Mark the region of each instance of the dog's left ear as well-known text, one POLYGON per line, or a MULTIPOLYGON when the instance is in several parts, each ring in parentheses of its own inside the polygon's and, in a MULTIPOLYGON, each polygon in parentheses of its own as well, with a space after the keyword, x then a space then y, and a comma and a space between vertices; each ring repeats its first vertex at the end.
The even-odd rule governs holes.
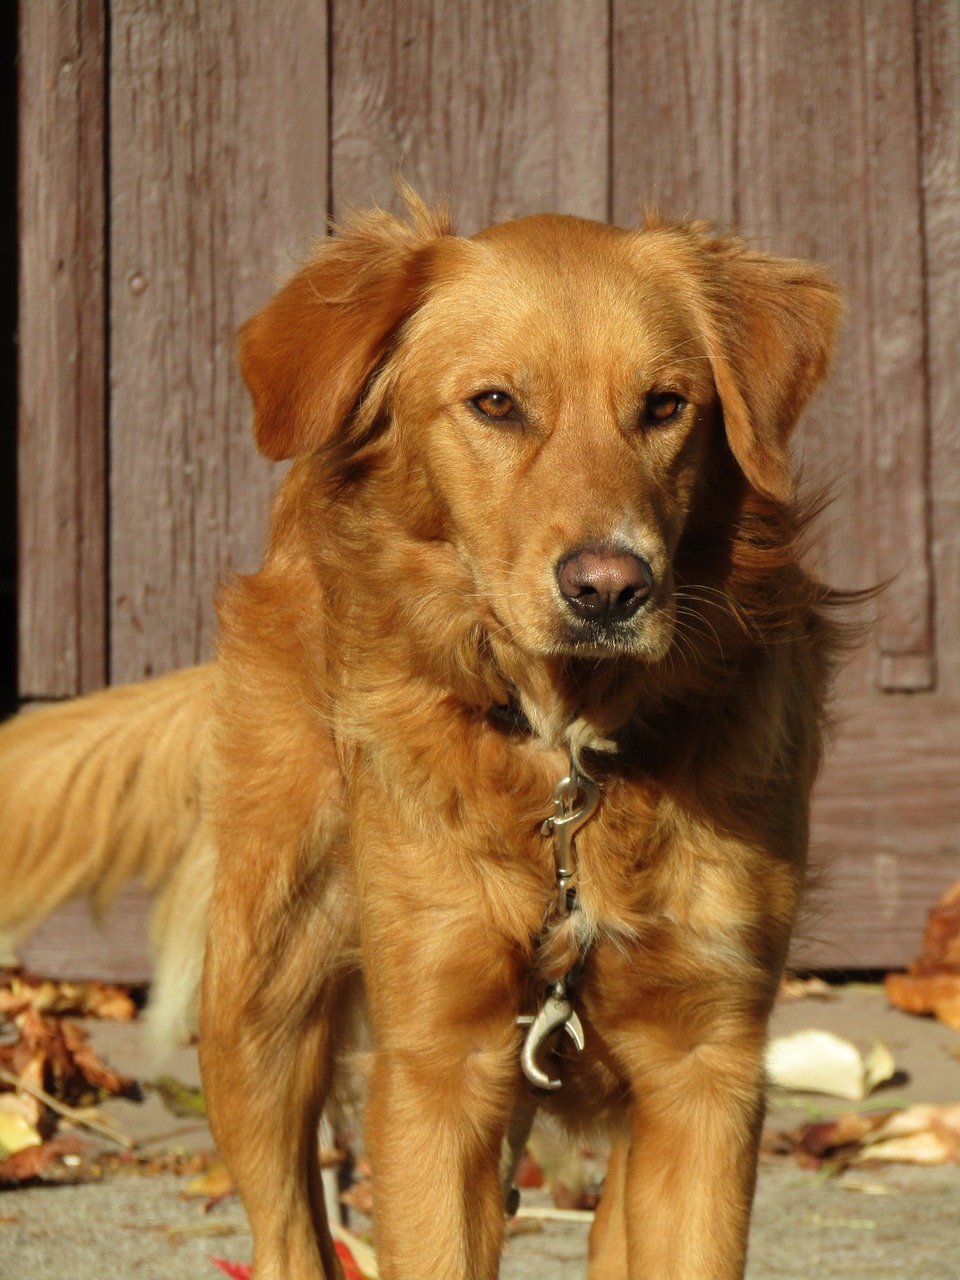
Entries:
POLYGON ((276 461, 315 450, 336 434, 352 411, 400 325, 416 309, 429 279, 431 252, 439 238, 452 233, 444 209, 431 211, 404 187, 410 223, 380 211, 359 215, 321 244, 313 260, 297 273, 263 310, 241 327, 238 337, 240 368, 253 402, 255 440, 260 451, 276 461))
POLYGON ((708 335, 715 380, 722 407, 729 447, 752 487, 782 503, 789 501, 794 490, 788 440, 809 397, 828 369, 842 313, 839 289, 826 272, 816 264, 748 252, 739 241, 712 239, 702 244, 708 258, 711 329, 708 335))

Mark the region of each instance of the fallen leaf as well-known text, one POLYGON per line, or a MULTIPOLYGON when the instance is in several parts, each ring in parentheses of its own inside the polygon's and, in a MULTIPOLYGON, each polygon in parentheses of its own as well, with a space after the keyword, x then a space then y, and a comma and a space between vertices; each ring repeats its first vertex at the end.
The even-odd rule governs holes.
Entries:
POLYGON ((38 1146, 43 1142, 38 1131, 23 1115, 8 1111, 0 1110, 0 1159, 32 1146, 38 1146))
POLYGON ((884 984, 885 993, 890 1003, 904 1012, 919 1015, 932 1015, 952 1029, 960 1031, 960 974, 945 973, 917 974, 909 973, 891 973, 886 976, 884 984))
POLYGON ((129 1021, 137 1016, 137 1006, 128 989, 96 981, 80 982, 57 981, 16 972, 0 976, 0 1013, 12 1018, 30 1008, 40 1013, 61 1015, 66 1014, 103 1019, 129 1021))
MULTIPOLYGON (((349 1245, 345 1239, 335 1239, 334 1247, 343 1269, 345 1280, 377 1280, 378 1274, 374 1253, 359 1238, 351 1235, 349 1245), (360 1253, 364 1266, 363 1271, 354 1253, 360 1253)), ((233 1280, 250 1280, 253 1268, 248 1264, 236 1263, 210 1255, 209 1260, 233 1280)), ((345 1236, 351 1233, 341 1232, 345 1236)))
POLYGON ((892 1114, 871 1134, 868 1144, 858 1159, 900 1163, 943 1164, 960 1162, 960 1104, 919 1104, 892 1114))
POLYGON ((778 997, 781 1001, 787 1002, 810 998, 828 1001, 838 999, 836 990, 823 980, 817 977, 801 978, 787 975, 781 981, 778 997))
POLYGON ((86 1143, 71 1134, 45 1141, 37 1146, 31 1146, 10 1155, 0 1161, 0 1186, 14 1186, 31 1181, 76 1181, 76 1174, 63 1162, 65 1157, 80 1154, 86 1149, 86 1143))
POLYGON ((905 973, 891 973, 886 976, 884 986, 887 997, 894 1006, 908 1013, 935 1016, 951 1028, 960 1030, 960 881, 957 881, 938 901, 928 915, 920 955, 905 973))
POLYGON ((888 1050, 878 1041, 865 1059, 853 1043, 827 1031, 808 1029, 775 1039, 767 1046, 766 1067, 769 1081, 780 1088, 825 1094, 853 1101, 862 1101, 873 1089, 895 1075, 895 1064, 888 1050))
POLYGON ((78 1023, 39 1013, 31 1007, 15 1018, 20 1037, 11 1044, 0 1044, 0 1066, 27 1085, 39 1089, 70 1106, 78 1107, 99 1101, 104 1093, 140 1099, 140 1090, 135 1081, 114 1071, 101 1061, 88 1042, 86 1033, 78 1023))
POLYGON ((95 1052, 83 1028, 74 1022, 64 1021, 62 1025, 63 1038, 75 1069, 81 1074, 90 1086, 111 1096, 120 1096, 138 1101, 142 1100, 142 1092, 136 1080, 120 1074, 103 1062, 95 1052))
POLYGON ((233 1182, 224 1160, 214 1160, 205 1172, 194 1178, 179 1192, 179 1197, 183 1199, 198 1198, 208 1200, 218 1200, 233 1192, 233 1182))
MULTIPOLYGON (((791 1132, 778 1134, 777 1152, 790 1151, 798 1161, 808 1167, 832 1166, 836 1171, 855 1165, 873 1163, 960 1164, 960 1104, 922 1104, 891 1112, 870 1114, 846 1112, 830 1120, 805 1124, 791 1132)), ((764 1151, 769 1152, 772 1146, 771 1140, 765 1136, 764 1151)))
POLYGON ((250 1280, 252 1269, 252 1265, 236 1263, 213 1256, 209 1256, 209 1261, 234 1280, 250 1280))
POLYGON ((162 1075, 146 1083, 146 1087, 160 1097, 167 1110, 179 1118, 188 1118, 205 1117, 206 1111, 202 1088, 187 1085, 170 1075, 162 1075))
MULTIPOLYGON (((46 1117, 44 1105, 34 1096, 24 1091, 5 1090, 0 1093, 0 1117, 7 1115, 13 1115, 18 1116, 27 1123, 30 1127, 39 1131, 43 1125, 46 1117)), ((50 1136, 49 1131, 40 1136, 50 1136)))

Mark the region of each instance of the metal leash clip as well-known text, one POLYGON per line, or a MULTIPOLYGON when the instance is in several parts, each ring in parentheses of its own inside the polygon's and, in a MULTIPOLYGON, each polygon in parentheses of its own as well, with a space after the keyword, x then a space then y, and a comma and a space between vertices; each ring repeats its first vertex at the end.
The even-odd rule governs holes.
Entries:
POLYGON ((562 1086, 561 1078, 550 1076, 541 1068, 537 1059, 541 1051, 553 1035, 563 1029, 571 1038, 579 1052, 584 1049, 584 1038, 582 1025, 566 994, 566 978, 560 978, 550 989, 542 1006, 536 1015, 522 1015, 517 1018, 517 1025, 529 1027, 521 1051, 521 1067, 526 1078, 534 1087, 548 1091, 555 1091, 562 1086))
POLYGON ((593 814, 599 802, 599 786, 593 779, 579 771, 572 761, 570 773, 558 782, 554 795, 554 814, 545 820, 542 827, 542 835, 553 837, 558 893, 558 906, 562 915, 568 914, 573 908, 575 900, 570 891, 576 872, 573 851, 573 837, 593 814))
MULTIPOLYGON (((557 784, 554 795, 554 814, 545 820, 541 834, 553 837, 557 887, 557 911, 563 919, 576 907, 576 869, 573 843, 575 835, 597 808, 600 792, 596 782, 578 770, 572 760, 570 773, 557 784)), ((517 1018, 517 1025, 528 1028, 521 1051, 521 1067, 526 1078, 535 1087, 549 1092, 561 1088, 562 1081, 543 1070, 537 1059, 552 1037, 562 1030, 569 1035, 578 1051, 584 1050, 584 1036, 581 1022, 571 1003, 567 990, 568 975, 551 984, 540 1010, 534 1015, 523 1015, 517 1018)))

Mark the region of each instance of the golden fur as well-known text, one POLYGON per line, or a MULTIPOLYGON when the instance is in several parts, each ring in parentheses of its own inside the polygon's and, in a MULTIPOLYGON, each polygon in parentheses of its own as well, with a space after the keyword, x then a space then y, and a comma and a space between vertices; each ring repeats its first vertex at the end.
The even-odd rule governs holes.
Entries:
POLYGON ((573 1129, 607 1124, 617 1141, 590 1248, 593 1279, 731 1280, 742 1275, 760 1122, 764 1036, 803 882, 809 798, 836 635, 824 612, 832 597, 801 569, 787 437, 827 365, 840 312, 835 289, 818 267, 757 254, 701 225, 649 221, 637 232, 546 214, 508 223, 466 240, 412 198, 410 223, 376 212, 352 219, 240 334, 241 365, 254 402, 256 442, 272 458, 296 458, 277 496, 264 568, 223 591, 215 668, 92 699, 4 731, 4 779, 14 758, 43 782, 3 800, 6 852, 31 886, 19 924, 53 904, 50 890, 91 829, 97 836, 70 887, 80 889, 159 864, 172 885, 218 851, 202 997, 201 1058, 212 1126, 252 1219, 257 1278, 337 1276, 315 1160, 317 1122, 363 990, 373 1032, 366 1134, 375 1176, 380 1273, 389 1280, 495 1277, 504 1228, 498 1154, 513 1111, 525 1099, 516 1016, 535 1009, 548 983, 582 962, 573 997, 587 1037, 582 1055, 557 1046, 562 1088, 542 1104, 573 1129), (572 756, 601 786, 600 808, 577 837, 578 908, 555 922, 553 847, 539 829, 572 756), (628 616, 582 614, 563 597, 561 568, 586 548, 612 572, 612 556, 646 564, 648 594, 628 616), (65 805, 56 796, 87 777, 110 781, 65 805), (70 819, 30 831, 36 810, 48 804, 70 819), (74 719, 94 749, 61 745, 74 719), (133 817, 114 841, 113 811, 133 817), (490 714, 510 706, 512 725, 490 714))

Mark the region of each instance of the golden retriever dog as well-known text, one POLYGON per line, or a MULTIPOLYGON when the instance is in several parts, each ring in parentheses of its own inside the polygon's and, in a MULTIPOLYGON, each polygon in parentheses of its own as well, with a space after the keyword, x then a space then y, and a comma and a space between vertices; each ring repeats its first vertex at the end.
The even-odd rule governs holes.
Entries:
POLYGON ((700 224, 648 220, 636 231, 550 214, 517 219, 464 239, 411 195, 408 221, 377 211, 352 218, 240 333, 239 350, 261 451, 294 461, 277 494, 263 570, 223 589, 216 664, 15 721, 2 737, 4 851, 21 884, 3 913, 8 929, 22 931, 68 890, 102 892, 137 871, 160 887, 160 933, 204 934, 205 878, 214 877, 202 988, 200 1054, 211 1123, 250 1217, 257 1280, 339 1277, 315 1157, 317 1124, 365 1001, 371 1034, 365 1131, 376 1189, 375 1239, 385 1280, 481 1280, 497 1276, 514 1159, 538 1105, 573 1131, 610 1130, 614 1154, 588 1247, 593 1280, 730 1280, 743 1274, 763 1103, 764 1038, 804 880, 810 788, 820 760, 822 711, 837 647, 832 594, 802 568, 788 438, 828 363, 840 312, 836 288, 817 266, 763 255, 700 224))

